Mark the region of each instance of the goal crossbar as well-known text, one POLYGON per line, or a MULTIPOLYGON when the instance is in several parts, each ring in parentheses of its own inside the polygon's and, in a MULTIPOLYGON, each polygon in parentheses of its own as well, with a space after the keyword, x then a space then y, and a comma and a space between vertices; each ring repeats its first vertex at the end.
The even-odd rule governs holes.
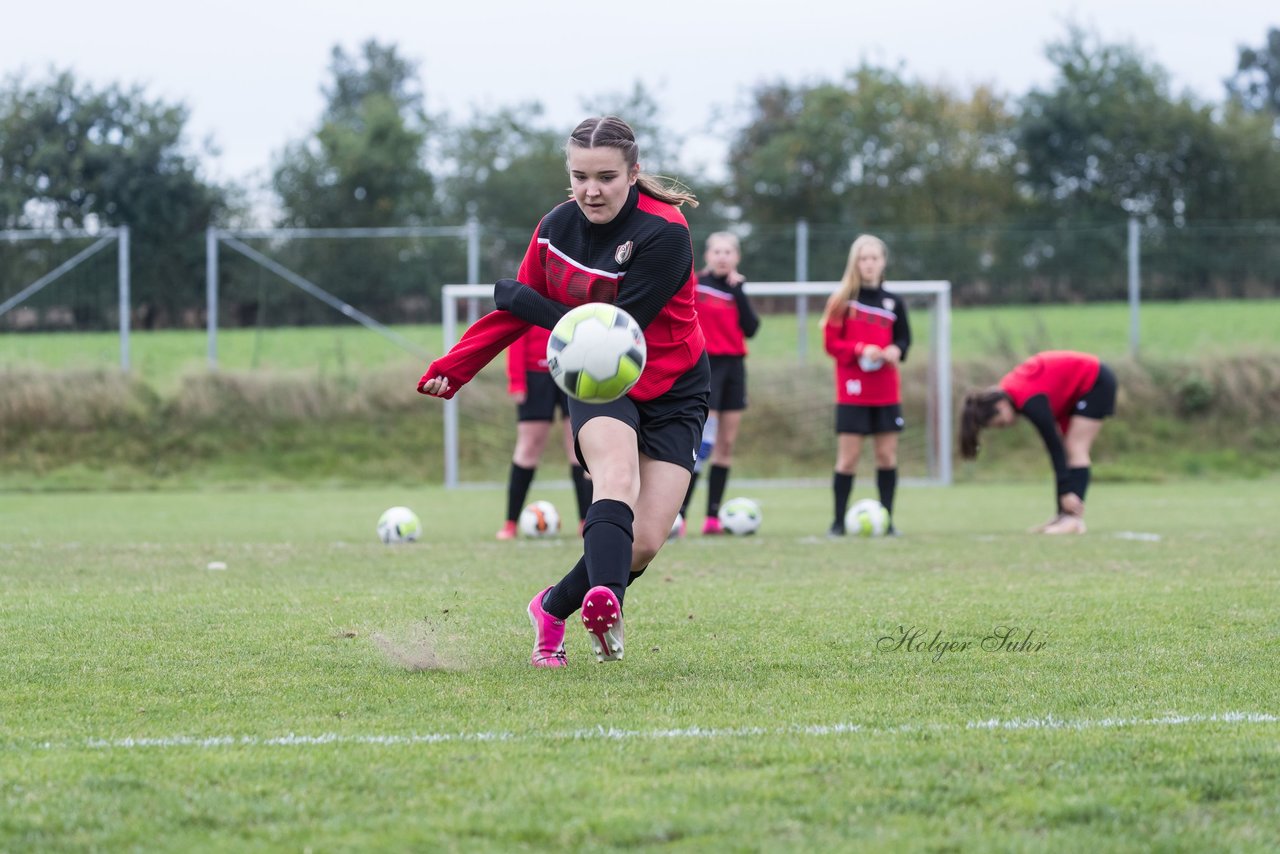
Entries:
MULTIPOLYGON (((952 480, 952 439, 951 424, 952 398, 950 345, 951 337, 951 282, 944 280, 920 281, 889 281, 885 285, 898 295, 932 298, 933 320, 931 331, 931 406, 935 408, 930 450, 934 457, 934 476, 925 482, 947 486, 952 480)), ((743 286, 748 294, 759 297, 790 296, 796 299, 797 329, 800 359, 803 359, 808 331, 808 298, 829 296, 841 283, 835 281, 816 282, 748 282, 743 286)), ((447 352, 458 339, 458 303, 465 299, 492 298, 493 286, 488 284, 447 284, 442 289, 442 352, 447 352)), ((458 458, 459 420, 457 399, 444 400, 444 467, 446 488, 459 487, 458 458)))

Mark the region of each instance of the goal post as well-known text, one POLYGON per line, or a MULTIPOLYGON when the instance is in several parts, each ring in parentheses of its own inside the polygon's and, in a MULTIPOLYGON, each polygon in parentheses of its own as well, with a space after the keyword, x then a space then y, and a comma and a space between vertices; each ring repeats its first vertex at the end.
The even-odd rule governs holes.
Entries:
MULTIPOLYGON (((834 394, 831 362, 819 345, 809 347, 811 337, 820 336, 818 304, 839 287, 839 282, 747 282, 744 288, 757 304, 764 325, 774 327, 766 344, 759 335, 748 344, 752 354, 747 357, 751 403, 744 418, 738 453, 746 460, 746 477, 765 481, 829 479, 834 443, 834 394), (751 466, 753 444, 769 459, 751 466)), ((900 445, 900 464, 904 466, 904 482, 942 486, 952 482, 951 283, 940 281, 887 281, 886 288, 908 301, 914 342, 904 372, 904 411, 908 419, 907 438, 900 445)), ((444 402, 443 435, 445 487, 498 482, 508 462, 514 441, 514 406, 505 397, 505 355, 498 356, 459 396, 444 402)), ((492 298, 492 285, 453 284, 442 287, 442 344, 446 352, 465 330, 464 308, 492 298)), ((874 455, 863 453, 864 463, 874 455)))

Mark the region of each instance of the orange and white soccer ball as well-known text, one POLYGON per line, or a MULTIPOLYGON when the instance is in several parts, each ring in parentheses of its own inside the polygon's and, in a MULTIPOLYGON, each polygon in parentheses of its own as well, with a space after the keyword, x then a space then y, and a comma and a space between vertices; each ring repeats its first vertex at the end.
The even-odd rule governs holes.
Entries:
POLYGON ((558 534, 560 529, 560 518, 557 510, 549 501, 539 500, 531 503, 523 509, 517 521, 517 528, 523 536, 530 538, 543 538, 552 537, 558 534))

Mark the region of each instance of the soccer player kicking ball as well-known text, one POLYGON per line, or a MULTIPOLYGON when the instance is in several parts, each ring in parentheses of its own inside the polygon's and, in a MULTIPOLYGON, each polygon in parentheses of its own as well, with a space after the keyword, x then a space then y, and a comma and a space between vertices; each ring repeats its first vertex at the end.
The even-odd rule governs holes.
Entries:
POLYGON ((535 630, 532 665, 542 667, 565 667, 564 623, 578 608, 599 662, 623 658, 623 604, 627 586, 642 574, 664 544, 686 492, 707 413, 710 375, 703 336, 694 312, 695 277, 691 237, 680 204, 697 200, 679 187, 640 171, 635 133, 626 122, 612 116, 586 119, 570 134, 566 151, 572 198, 548 212, 537 226, 515 280, 499 280, 494 293, 497 309, 473 324, 449 352, 431 364, 417 387, 422 394, 448 398, 532 324, 550 330, 570 308, 589 302, 609 302, 627 311, 645 331, 647 362, 641 378, 626 396, 597 405, 569 399, 577 455, 592 478, 593 501, 585 517, 583 555, 560 581, 536 593, 526 608, 535 630))
POLYGON ((980 431, 985 428, 1004 428, 1014 423, 1020 414, 1032 422, 1041 436, 1056 474, 1055 516, 1032 532, 1051 534, 1085 534, 1084 501, 1091 475, 1091 446, 1101 430, 1102 420, 1114 414, 1117 385, 1113 372, 1094 355, 1069 351, 1048 351, 1034 355, 1007 373, 994 388, 969 393, 964 400, 960 431, 960 451, 966 460, 978 457, 980 431))

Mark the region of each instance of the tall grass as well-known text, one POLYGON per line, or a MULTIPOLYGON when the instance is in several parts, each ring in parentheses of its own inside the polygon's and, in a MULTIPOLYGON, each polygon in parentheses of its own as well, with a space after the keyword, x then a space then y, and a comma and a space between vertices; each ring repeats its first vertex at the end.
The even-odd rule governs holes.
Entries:
MULTIPOLYGON (((415 393, 416 366, 400 365, 324 377, 302 371, 191 374, 168 393, 114 371, 11 369, 0 374, 0 489, 151 488, 211 483, 260 484, 278 482, 438 482, 442 477, 442 406, 415 393)), ((1095 465, 1099 478, 1151 480, 1214 473, 1257 477, 1280 467, 1280 354, 1261 352, 1196 360, 1188 358, 1114 362, 1120 382, 1119 411, 1096 446, 1095 465)), ((772 394, 755 393, 735 458, 735 472, 748 477, 824 477, 834 456, 829 367, 763 359, 752 362, 752 387, 772 389, 772 394)), ((500 480, 504 476, 513 435, 511 407, 499 372, 491 369, 468 388, 461 412, 461 461, 470 479, 500 480)), ((1031 429, 1014 429, 993 438, 981 462, 959 467, 960 480, 1045 475, 1043 451, 1031 429)), ((953 380, 958 399, 966 389, 993 383, 1010 365, 991 357, 955 362, 953 380)), ((904 406, 910 412, 924 411, 924 364, 907 366, 904 406)), ((908 458, 907 474, 920 460, 908 458)))

